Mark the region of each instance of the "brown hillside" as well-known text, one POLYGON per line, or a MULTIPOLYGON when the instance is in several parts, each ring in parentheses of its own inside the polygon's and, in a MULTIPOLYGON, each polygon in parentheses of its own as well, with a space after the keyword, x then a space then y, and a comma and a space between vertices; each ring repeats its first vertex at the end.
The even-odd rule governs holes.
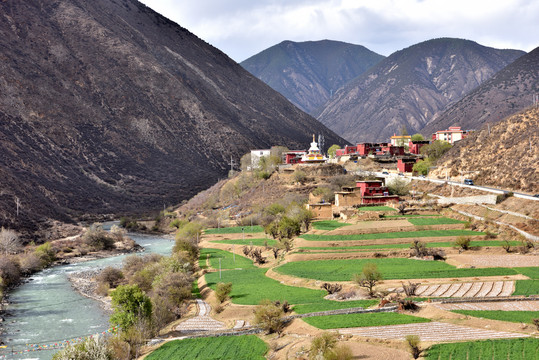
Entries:
POLYGON ((465 139, 459 142, 439 160, 438 167, 435 171, 445 173, 446 169, 450 168, 452 177, 461 175, 473 179, 478 185, 487 185, 539 194, 539 108, 534 107, 505 119, 498 123, 490 126, 490 133, 487 126, 465 139))

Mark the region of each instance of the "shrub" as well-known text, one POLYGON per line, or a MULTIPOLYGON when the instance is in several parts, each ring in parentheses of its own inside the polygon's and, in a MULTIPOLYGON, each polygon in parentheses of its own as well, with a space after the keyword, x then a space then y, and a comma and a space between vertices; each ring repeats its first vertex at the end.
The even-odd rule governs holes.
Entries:
POLYGON ((251 251, 251 256, 255 262, 255 263, 259 264, 263 264, 266 263, 266 257, 263 257, 262 254, 261 250, 257 248, 251 251))
POLYGON ((309 359, 327 359, 333 351, 336 346, 337 342, 336 335, 328 332, 325 332, 320 335, 314 338, 311 344, 311 347, 309 353, 309 359))
POLYGON ((414 283, 408 282, 408 284, 403 284, 403 289, 406 295, 406 296, 410 297, 411 296, 415 296, 416 294, 417 288, 419 287, 420 283, 414 283))
POLYGON ((463 236, 458 236, 455 242, 455 246, 460 249, 464 250, 468 250, 470 247, 470 243, 471 241, 469 237, 463 236))
POLYGON ((17 263, 14 258, 8 257, 3 255, 0 259, 0 284, 4 287, 9 287, 15 285, 19 282, 20 278, 20 270, 17 263))
POLYGON ((536 319, 532 319, 532 323, 533 323, 535 327, 536 325, 536 330, 539 331, 539 318, 534 318, 536 319))
POLYGON ((44 264, 42 260, 39 256, 34 253, 27 253, 23 254, 18 254, 18 260, 19 264, 21 273, 28 275, 38 271, 42 269, 44 264))
POLYGON ((106 250, 114 248, 114 239, 100 226, 93 224, 85 232, 82 237, 83 242, 93 249, 98 251, 101 250, 106 250))
POLYGON ((406 180, 400 178, 400 177, 396 177, 398 178, 395 178, 389 183, 387 185, 389 193, 393 195, 404 196, 408 195, 409 193, 409 183, 406 182, 406 180))
POLYGON ((109 348, 107 340, 104 337, 98 336, 86 338, 82 343, 73 343, 69 344, 63 349, 54 354, 52 358, 54 360, 70 360, 74 359, 83 360, 106 360, 114 358, 112 352, 109 348))
POLYGON ((157 280, 153 282, 152 293, 154 298, 158 298, 162 300, 162 303, 157 302, 157 304, 166 307, 167 311, 177 316, 181 316, 186 301, 192 298, 192 292, 193 276, 189 273, 179 271, 177 272, 167 272, 159 276, 157 280))
POLYGON ((512 251, 510 242, 508 240, 504 240, 504 243, 503 241, 502 247, 507 253, 511 253, 512 251))
POLYGON ((400 300, 399 303, 399 308, 403 310, 413 311, 417 311, 419 308, 416 304, 416 303, 411 300, 400 300))
POLYGON ((106 267, 106 268, 102 270, 98 277, 98 281, 101 283, 105 283, 106 284, 111 288, 115 288, 123 282, 124 278, 124 276, 121 270, 116 268, 110 267, 106 267))
POLYGON ((300 170, 296 170, 293 175, 295 182, 301 183, 302 184, 306 181, 307 177, 306 173, 304 171, 300 170))
POLYGON ((420 341, 419 336, 415 335, 408 335, 405 337, 406 343, 410 351, 413 358, 415 359, 419 358, 419 357, 423 351, 420 347, 420 341))
POLYGON ((216 287, 215 293, 218 300, 221 303, 225 302, 228 299, 232 289, 232 284, 233 283, 230 282, 226 283, 218 283, 216 287))
POLYGON ((254 311, 254 324, 264 330, 269 334, 274 333, 280 334, 284 329, 285 323, 282 317, 284 313, 282 308, 276 305, 269 300, 262 300, 259 304, 254 311))
POLYGON ((34 250, 34 254, 41 260, 41 267, 46 267, 53 263, 55 261, 56 257, 56 252, 52 247, 52 246, 49 241, 39 246, 34 250))
POLYGON ((323 284, 320 287, 328 292, 328 294, 333 294, 338 292, 342 290, 342 285, 334 283, 335 284, 327 283, 327 282, 323 284))
POLYGON ((19 236, 15 231, 2 227, 0 230, 0 253, 6 255, 16 253, 21 249, 22 245, 20 241, 19 236))

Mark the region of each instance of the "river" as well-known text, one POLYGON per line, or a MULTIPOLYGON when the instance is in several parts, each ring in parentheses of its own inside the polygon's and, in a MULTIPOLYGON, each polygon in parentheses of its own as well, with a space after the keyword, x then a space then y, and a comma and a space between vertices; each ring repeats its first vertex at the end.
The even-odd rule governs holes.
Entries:
MULTIPOLYGON (((98 302, 87 298, 74 291, 67 277, 72 272, 120 265, 127 254, 80 263, 60 266, 47 269, 34 275, 27 281, 9 294, 9 304, 3 325, 6 331, 2 338, 8 348, 0 349, 0 359, 27 360, 31 359, 50 360, 57 349, 49 350, 31 351, 37 343, 43 348, 67 340, 75 339, 93 334, 99 334, 109 329, 108 316, 98 302)), ((128 235, 146 250, 140 254, 154 253, 170 255, 173 245, 172 239, 161 236, 135 234, 131 233, 128 235)))

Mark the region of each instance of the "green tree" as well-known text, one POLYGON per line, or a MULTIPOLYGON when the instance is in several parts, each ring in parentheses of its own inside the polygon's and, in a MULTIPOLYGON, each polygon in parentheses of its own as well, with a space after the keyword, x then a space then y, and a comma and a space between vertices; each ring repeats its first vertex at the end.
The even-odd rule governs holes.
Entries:
POLYGON ((259 305, 256 308, 254 312, 255 319, 254 320, 254 324, 264 330, 268 333, 276 333, 280 334, 283 330, 285 326, 285 323, 283 319, 284 312, 282 307, 278 306, 269 300, 266 299, 261 301, 259 305))
POLYGON ((374 287, 382 278, 382 274, 378 270, 376 263, 366 263, 363 268, 361 274, 355 274, 353 277, 353 281, 357 283, 361 287, 365 287, 368 291, 370 296, 374 296, 374 287))
POLYGON ((428 156, 428 157, 431 162, 435 162, 446 152, 451 149, 452 145, 445 141, 440 140, 436 140, 430 144, 424 146, 420 149, 421 154, 428 156))
POLYGON ((241 157, 240 162, 240 167, 242 171, 246 171, 251 169, 251 165, 252 161, 251 154, 252 153, 248 152, 241 157))
POLYGON ((232 284, 233 283, 230 282, 226 283, 219 283, 217 284, 215 293, 218 300, 221 303, 225 302, 228 299, 232 289, 232 284))
POLYGON ((411 139, 413 141, 424 141, 425 139, 423 135, 419 133, 417 133, 413 135, 412 134, 411 139))
POLYGON ((330 158, 334 158, 336 155, 336 151, 341 148, 340 147, 340 146, 335 144, 331 146, 330 146, 328 150, 328 154, 330 158))
POLYGON ((416 173, 423 175, 427 175, 430 167, 432 166, 432 163, 429 158, 424 159, 426 160, 421 160, 415 163, 413 167, 413 171, 416 173))
POLYGON ((141 320, 147 320, 151 319, 152 311, 152 304, 150 298, 136 285, 120 285, 111 293, 112 301, 113 313, 110 318, 111 324, 120 326, 125 332, 141 320))
POLYGON ((34 250, 34 254, 40 259, 41 263, 41 267, 45 267, 49 265, 56 260, 56 252, 52 247, 51 242, 47 242, 43 244, 39 246, 34 250))
POLYGON ((286 216, 283 216, 279 222, 278 229, 279 234, 279 238, 287 238, 289 239, 300 234, 301 230, 301 225, 299 221, 286 216))

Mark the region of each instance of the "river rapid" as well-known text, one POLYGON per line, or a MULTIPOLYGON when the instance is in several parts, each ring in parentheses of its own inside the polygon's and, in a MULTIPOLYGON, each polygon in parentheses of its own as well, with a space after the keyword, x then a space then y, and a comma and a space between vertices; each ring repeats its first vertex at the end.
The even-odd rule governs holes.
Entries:
MULTIPOLYGON (((69 274, 75 272, 103 268, 109 266, 120 266, 127 254, 80 263, 53 267, 34 275, 27 281, 9 294, 9 304, 3 325, 5 332, 1 337, 7 348, 0 348, 0 359, 27 360, 50 360, 57 349, 32 351, 38 345, 43 348, 65 341, 105 332, 111 327, 108 321, 109 315, 102 308, 100 303, 81 295, 73 289, 68 279, 69 274)), ((136 234, 130 233, 129 236, 145 249, 139 255, 151 253, 170 255, 174 243, 171 237, 136 234)))

